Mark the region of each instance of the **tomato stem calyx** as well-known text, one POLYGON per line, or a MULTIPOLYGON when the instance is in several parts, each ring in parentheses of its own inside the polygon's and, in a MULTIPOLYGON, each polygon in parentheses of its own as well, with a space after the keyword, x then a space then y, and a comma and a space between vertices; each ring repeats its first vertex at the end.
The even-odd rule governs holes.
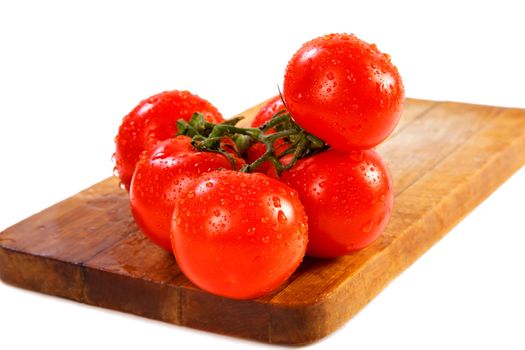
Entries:
POLYGON ((274 165, 276 172, 279 177, 282 172, 291 169, 299 159, 304 158, 323 151, 330 148, 325 142, 317 137, 307 132, 294 122, 289 113, 285 111, 280 111, 272 117, 269 121, 257 128, 243 128, 235 125, 244 117, 237 117, 218 124, 207 122, 201 113, 195 113, 188 122, 182 119, 177 121, 178 135, 185 135, 192 138, 192 145, 196 150, 220 153, 229 159, 234 170, 236 167, 232 152, 240 156, 244 155, 249 147, 256 143, 262 143, 265 147, 265 152, 258 158, 251 163, 243 166, 239 171, 244 172, 253 172, 265 162, 269 161, 274 165), (231 140, 235 145, 234 147, 226 140, 231 140), (292 155, 292 159, 288 158, 283 158, 288 155, 292 155))

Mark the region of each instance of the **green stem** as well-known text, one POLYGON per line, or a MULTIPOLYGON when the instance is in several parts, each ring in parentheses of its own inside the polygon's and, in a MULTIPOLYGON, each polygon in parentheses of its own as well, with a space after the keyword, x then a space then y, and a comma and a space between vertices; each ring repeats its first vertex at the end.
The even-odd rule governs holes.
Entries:
POLYGON ((239 154, 243 155, 251 145, 259 142, 265 145, 266 150, 261 156, 250 164, 246 164, 239 170, 245 172, 253 172, 265 162, 269 161, 274 165, 278 175, 287 170, 291 169, 296 163, 300 159, 327 149, 328 147, 324 141, 307 132, 294 122, 287 111, 280 111, 267 122, 258 128, 243 128, 235 126, 244 117, 239 117, 217 124, 207 122, 202 114, 196 112, 188 122, 181 120, 177 121, 178 135, 186 135, 192 138, 192 144, 197 150, 220 153, 230 161, 234 170, 236 166, 235 160, 231 153, 221 148, 222 139, 230 139, 234 141, 239 154), (285 151, 278 152, 274 147, 276 140, 284 140, 278 147, 288 147, 285 151), (281 162, 282 157, 293 154, 292 158, 286 165, 281 162), (265 133, 271 130, 276 130, 270 134, 265 133))

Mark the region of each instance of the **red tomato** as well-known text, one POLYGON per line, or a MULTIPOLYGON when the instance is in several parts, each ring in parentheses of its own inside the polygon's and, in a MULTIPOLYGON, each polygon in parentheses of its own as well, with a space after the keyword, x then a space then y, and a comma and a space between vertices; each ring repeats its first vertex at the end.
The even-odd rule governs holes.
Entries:
POLYGON ((176 120, 181 119, 189 120, 195 112, 203 113, 208 121, 218 123, 223 121, 222 115, 211 103, 187 91, 179 91, 175 90, 160 93, 142 101, 124 118, 115 139, 116 151, 114 155, 116 164, 115 169, 123 185, 128 191, 136 164, 142 151, 158 142, 175 136, 177 132, 176 120))
POLYGON ((307 218, 296 192, 279 181, 258 173, 244 173, 225 170, 207 173, 191 182, 183 192, 174 212, 172 231, 172 240, 173 250, 179 266, 183 272, 194 284, 211 293, 238 299, 254 298, 272 291, 285 281, 295 270, 303 259, 307 244, 307 218))
MULTIPOLYGON (((154 242, 167 250, 171 251, 170 233, 171 221, 175 204, 179 198, 181 192, 189 181, 209 171, 221 168, 232 169, 231 162, 224 156, 217 153, 196 151, 190 144, 191 139, 186 136, 178 136, 160 142, 155 146, 143 152, 137 165, 130 188, 130 200, 132 212, 137 223, 143 232, 154 242)), ((243 165, 244 161, 236 158, 237 169, 243 165)))
POLYGON ((298 191, 300 199, 304 206, 309 220, 309 244, 306 254, 319 257, 333 257, 340 256, 367 246, 379 236, 387 225, 391 214, 393 203, 392 181, 387 168, 378 153, 372 150, 350 153, 346 153, 331 149, 308 158, 300 159, 292 169, 283 173, 281 177, 281 181, 298 191))
POLYGON ((369 149, 380 143, 392 132, 400 117, 404 98, 404 89, 398 70, 391 62, 389 56, 380 52, 375 45, 366 43, 353 35, 341 34, 333 34, 314 39, 306 43, 297 51, 288 64, 285 75, 283 95, 289 111, 298 124, 306 130, 322 139, 334 148, 344 151, 355 149, 369 149))
POLYGON ((286 109, 282 101, 280 96, 275 96, 266 103, 258 112, 251 123, 251 127, 257 127, 261 126, 272 118, 276 114, 281 111, 287 110, 286 109))
MULTIPOLYGON (((249 147, 246 154, 246 159, 248 164, 252 163, 259 158, 264 154, 266 150, 266 146, 264 144, 260 142, 256 142, 249 147)), ((257 168, 257 171, 263 173, 267 172, 272 165, 270 162, 266 161, 257 168)))

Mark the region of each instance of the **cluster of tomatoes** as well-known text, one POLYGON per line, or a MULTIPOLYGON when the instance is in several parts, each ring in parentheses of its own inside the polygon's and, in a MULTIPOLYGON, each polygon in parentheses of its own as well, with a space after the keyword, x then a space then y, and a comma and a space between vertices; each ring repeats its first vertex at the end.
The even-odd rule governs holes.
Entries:
POLYGON ((152 241, 173 253, 183 273, 196 285, 209 292, 228 297, 242 299, 258 297, 277 288, 296 270, 305 255, 320 257, 337 257, 365 247, 380 235, 389 220, 393 203, 392 182, 388 171, 379 154, 372 149, 391 133, 401 114, 404 91, 399 73, 387 55, 353 35, 331 34, 306 42, 293 56, 286 69, 282 94, 269 101, 258 113, 248 129, 235 126, 237 120, 225 120, 215 107, 207 101, 186 91, 164 92, 144 100, 124 118, 116 138, 115 169, 123 185, 129 192, 132 212, 140 228, 152 241))

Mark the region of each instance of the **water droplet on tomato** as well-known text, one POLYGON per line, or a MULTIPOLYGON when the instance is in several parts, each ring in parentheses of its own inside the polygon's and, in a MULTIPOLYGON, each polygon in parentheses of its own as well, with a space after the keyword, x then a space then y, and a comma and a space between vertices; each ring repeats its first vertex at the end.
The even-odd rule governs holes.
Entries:
POLYGON ((351 130, 354 132, 362 132, 363 128, 363 126, 361 125, 355 125, 351 127, 351 130))
POLYGON ((116 165, 113 169, 113 175, 117 177, 119 177, 119 173, 117 168, 116 165))
POLYGON ((162 159, 164 158, 166 154, 163 152, 158 152, 153 155, 152 160, 157 160, 162 159))
POLYGON ((213 211, 214 216, 219 217, 221 213, 220 214, 220 210, 216 209, 214 210, 213 211))
POLYGON ((357 162, 361 162, 363 160, 364 154, 362 151, 354 151, 349 154, 351 160, 357 162))
POLYGON ((206 184, 206 187, 210 188, 213 187, 213 183, 211 182, 206 182, 205 186, 206 184))
POLYGON ((121 190, 125 190, 125 185, 121 182, 119 182, 119 185, 118 185, 121 190))
POLYGON ((268 243, 270 239, 269 236, 265 236, 262 238, 262 242, 264 243, 268 243))
POLYGON ((333 72, 328 72, 326 75, 328 80, 334 80, 335 78, 335 76, 333 72))
POLYGON ((369 233, 371 231, 373 224, 373 222, 372 221, 368 221, 364 226, 363 224, 362 231, 365 233, 369 233))
POLYGON ((274 207, 278 208, 281 207, 281 202, 279 197, 275 196, 273 196, 272 199, 274 207))
POLYGON ((270 217, 264 216, 262 217, 261 218, 261 222, 264 223, 268 223, 270 219, 268 218, 270 217))
POLYGON ((283 211, 281 210, 280 209, 277 215, 278 222, 282 224, 286 224, 287 222, 287 218, 283 211))
POLYGON ((299 232, 302 234, 306 234, 307 232, 307 228, 305 224, 301 223, 299 225, 299 232))

